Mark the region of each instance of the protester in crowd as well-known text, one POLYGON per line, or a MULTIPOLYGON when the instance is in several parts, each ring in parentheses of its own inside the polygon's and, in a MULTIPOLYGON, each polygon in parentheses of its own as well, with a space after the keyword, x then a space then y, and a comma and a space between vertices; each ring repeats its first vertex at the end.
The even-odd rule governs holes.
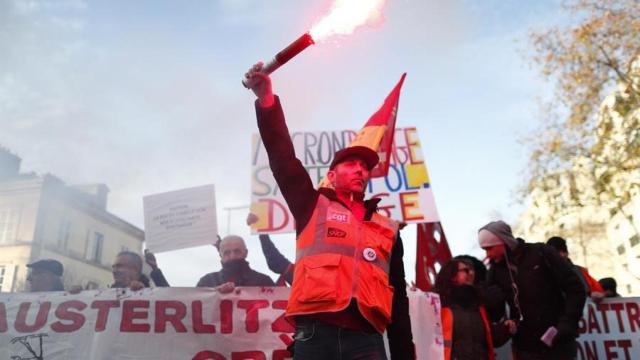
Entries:
MULTIPOLYGON (((259 238, 261 245, 262 251, 265 257, 270 270, 280 275, 276 283, 277 286, 285 286, 285 284, 291 285, 293 280, 294 265, 283 255, 280 253, 271 240, 268 234, 259 234, 259 238)), ((249 213, 246 221, 248 226, 250 226, 259 220, 258 216, 252 213, 249 213)))
MULTIPOLYGON (((483 295, 483 307, 491 314, 499 314, 502 308, 503 310, 506 299, 506 295, 500 288, 500 287, 494 284, 488 285, 486 281, 487 269, 486 265, 479 259, 470 255, 459 255, 453 258, 455 259, 468 261, 473 264, 474 274, 474 284, 483 295)), ((500 319, 492 319, 496 321, 500 319)))
POLYGON ((453 259, 459 260, 463 260, 469 262, 473 265, 474 275, 473 277, 474 281, 474 285, 479 285, 484 283, 486 279, 487 269, 485 265, 482 261, 475 257, 470 255, 456 255, 453 259))
POLYGON ((614 297, 620 297, 620 296, 617 292, 617 283, 615 279, 611 277, 607 277, 599 280, 599 283, 604 291, 605 297, 609 298, 614 297))
MULTIPOLYGON (((491 266, 488 273, 488 285, 496 284, 508 295, 507 300, 510 310, 510 318, 517 321, 518 329, 513 338, 513 349, 517 359, 574 359, 577 351, 575 340, 578 334, 578 322, 581 316, 586 297, 585 289, 571 265, 552 248, 544 244, 525 243, 521 238, 515 239, 509 226, 502 221, 494 221, 479 229, 478 237, 480 246, 486 251, 491 266)), ((499 318, 504 314, 494 314, 493 318, 499 318)))
POLYGON ((574 265, 570 258, 565 238, 554 236, 547 239, 547 245, 552 247, 565 259, 570 262, 582 282, 588 296, 590 296, 593 301, 598 302, 603 299, 605 295, 600 283, 591 276, 586 268, 575 264, 574 265))
POLYGON ((168 287, 170 286, 164 275, 159 267, 158 268, 156 257, 152 252, 147 249, 146 248, 144 252, 145 261, 151 268, 153 270, 149 274, 154 283, 158 287, 168 287))
POLYGON ((115 282, 111 285, 111 288, 129 288, 133 290, 138 290, 150 286, 149 280, 142 272, 142 265, 143 267, 142 257, 136 253, 129 251, 122 251, 116 256, 116 260, 112 265, 112 274, 115 282))
POLYGON ((307 171, 296 157, 279 99, 272 93, 270 76, 260 73, 262 63, 251 68, 246 76, 257 99, 255 107, 260 135, 267 151, 272 172, 294 218, 297 232, 295 274, 286 314, 295 321, 294 346, 294 359, 308 360, 345 358, 386 359, 382 335, 386 329, 392 359, 410 360, 416 358, 411 330, 404 274, 402 242, 398 235, 398 223, 377 213, 377 200, 364 201, 364 191, 372 169, 379 161, 377 152, 362 146, 351 147, 338 151, 330 165, 327 177, 333 188, 315 189, 307 171))
POLYGON ((43 259, 26 265, 30 270, 27 280, 30 284, 30 292, 57 291, 65 291, 62 280, 63 271, 63 265, 56 260, 50 259, 43 259))
POLYGON ((474 264, 465 259, 453 258, 442 267, 436 278, 434 291, 439 294, 442 306, 441 315, 443 330, 445 360, 455 359, 460 360, 484 360, 495 359, 494 347, 500 346, 507 342, 512 334, 516 332, 516 323, 512 320, 507 320, 500 323, 493 323, 489 321, 483 303, 483 299, 479 289, 475 285, 475 275, 474 264))
POLYGON ((212 287, 223 293, 228 293, 233 291, 237 286, 275 286, 273 280, 268 276, 251 269, 246 259, 248 251, 244 241, 241 237, 234 235, 230 235, 223 238, 219 245, 219 253, 221 258, 222 270, 204 275, 198 282, 196 287, 212 287))

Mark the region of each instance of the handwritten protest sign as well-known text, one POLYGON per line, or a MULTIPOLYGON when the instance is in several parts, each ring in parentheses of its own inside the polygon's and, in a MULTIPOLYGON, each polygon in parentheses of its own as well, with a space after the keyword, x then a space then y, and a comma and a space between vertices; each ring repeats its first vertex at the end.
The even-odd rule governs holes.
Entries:
POLYGON ((146 247, 153 252, 161 252, 215 243, 217 236, 217 227, 214 184, 146 196, 143 198, 145 223, 145 237, 146 247))
MULTIPOLYGON (((391 151, 389 172, 386 177, 370 179, 366 191, 366 198, 376 197, 380 198, 379 208, 381 213, 401 222, 412 223, 437 222, 439 218, 436 208, 426 165, 423 157, 416 127, 396 128, 393 150, 391 151)), ((253 139, 252 158, 252 211, 261 219, 253 228, 262 233, 281 233, 294 231, 293 219, 271 172, 266 152, 259 136, 255 135, 253 139)), ((347 146, 356 135, 356 131, 344 130, 340 131, 312 132, 293 132, 291 136, 298 159, 302 162, 315 186, 324 178, 335 152, 347 146)))

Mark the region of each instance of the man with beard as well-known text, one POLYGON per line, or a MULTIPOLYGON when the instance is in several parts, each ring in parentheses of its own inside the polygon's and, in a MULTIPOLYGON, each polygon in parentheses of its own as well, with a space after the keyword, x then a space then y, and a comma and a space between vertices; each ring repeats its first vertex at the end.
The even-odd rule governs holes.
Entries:
POLYGON ((398 223, 378 212, 379 198, 365 200, 365 190, 373 170, 380 160, 375 150, 362 146, 352 146, 336 151, 326 174, 329 185, 316 189, 307 171, 296 155, 279 99, 273 92, 270 77, 262 72, 262 64, 258 63, 245 74, 257 99, 255 105, 258 126, 273 175, 295 221, 296 231, 296 259, 292 286, 285 317, 295 323, 294 344, 294 360, 356 359, 387 360, 383 336, 386 330, 391 359, 411 360, 416 358, 409 316, 403 258, 403 247, 398 223))
POLYGON ((236 286, 275 286, 273 280, 268 276, 251 269, 246 259, 248 251, 244 241, 241 237, 234 235, 229 235, 222 239, 219 245, 219 253, 221 258, 222 270, 204 275, 197 283, 197 287, 213 287, 224 294, 233 291, 236 286))
MULTIPOLYGON (((533 360, 556 360, 575 359, 577 351, 575 339, 578 335, 578 322, 581 316, 586 296, 585 289, 570 263, 564 259, 550 246, 538 243, 527 243, 522 239, 514 237, 510 226, 502 221, 494 221, 479 229, 478 238, 480 247, 484 249, 491 262, 487 277, 489 286, 497 284, 507 296, 507 300, 510 310, 510 318, 518 322, 517 332, 513 338, 512 346, 515 358, 533 360)), ((492 319, 500 318, 503 314, 492 315, 492 319)))

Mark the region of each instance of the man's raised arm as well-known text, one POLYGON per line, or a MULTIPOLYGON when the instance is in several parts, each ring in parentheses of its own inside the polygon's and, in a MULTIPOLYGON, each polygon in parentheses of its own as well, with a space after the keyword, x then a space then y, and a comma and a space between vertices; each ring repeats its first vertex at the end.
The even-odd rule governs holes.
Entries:
POLYGON ((258 126, 261 137, 268 155, 271 170, 278 185, 295 219, 298 232, 304 228, 313 211, 318 195, 306 170, 300 161, 296 158, 293 144, 291 140, 282 109, 278 97, 273 94, 270 77, 260 72, 263 63, 257 63, 244 75, 248 79, 258 79, 258 81, 251 81, 252 85, 251 89, 255 94, 257 98, 255 106, 258 126))

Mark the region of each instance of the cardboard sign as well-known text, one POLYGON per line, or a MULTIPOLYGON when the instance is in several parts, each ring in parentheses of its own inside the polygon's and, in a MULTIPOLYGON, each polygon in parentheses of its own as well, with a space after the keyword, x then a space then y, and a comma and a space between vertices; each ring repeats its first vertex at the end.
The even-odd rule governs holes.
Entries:
MULTIPOLYGON (((380 213, 401 222, 414 223, 437 222, 439 219, 426 165, 422 153, 417 131, 415 127, 396 129, 393 149, 389 155, 390 159, 389 171, 387 177, 370 179, 366 191, 365 198, 377 197, 381 199, 379 205, 380 213)), ((252 211, 261 219, 252 228, 261 233, 275 233, 294 232, 294 221, 271 172, 266 151, 259 136, 254 134, 252 154, 252 211)), ((356 137, 356 132, 351 130, 311 132, 295 132, 291 134, 297 158, 302 162, 315 186, 324 178, 335 152, 347 146, 356 137)))
POLYGON ((214 184, 146 196, 144 198, 145 237, 146 247, 153 252, 162 252, 215 243, 217 236, 217 225, 214 184))

